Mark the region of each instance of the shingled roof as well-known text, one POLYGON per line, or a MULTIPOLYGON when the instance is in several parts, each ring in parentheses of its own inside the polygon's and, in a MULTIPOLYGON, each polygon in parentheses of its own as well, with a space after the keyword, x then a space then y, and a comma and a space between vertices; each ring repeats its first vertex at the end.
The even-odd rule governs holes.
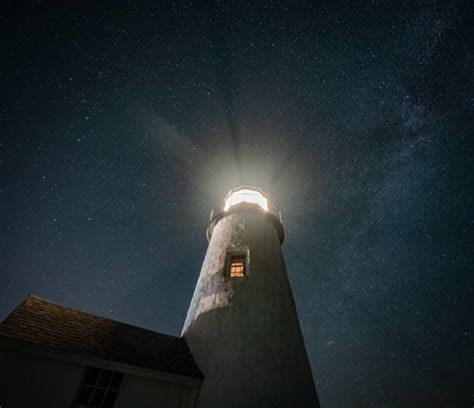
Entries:
POLYGON ((6 336, 49 347, 54 349, 107 360, 197 379, 202 379, 202 374, 194 361, 184 338, 167 335, 111 320, 51 302, 33 295, 29 295, 0 325, 0 336, 6 336))

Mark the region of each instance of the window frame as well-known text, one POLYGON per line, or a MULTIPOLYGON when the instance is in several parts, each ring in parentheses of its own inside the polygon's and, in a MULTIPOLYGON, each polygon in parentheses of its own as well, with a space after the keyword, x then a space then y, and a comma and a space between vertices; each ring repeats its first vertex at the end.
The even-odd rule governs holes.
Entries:
POLYGON ((124 373, 92 366, 86 366, 84 370, 83 374, 71 407, 74 408, 92 408, 90 407, 104 408, 115 407, 119 396, 124 378, 124 373), (87 403, 81 403, 81 397, 85 391, 89 389, 91 390, 87 403), (99 395, 101 392, 103 394, 98 405, 92 405, 95 394, 99 395), (110 395, 114 395, 113 397, 112 405, 106 406, 105 407, 106 399, 110 395), (106 374, 108 377, 105 386, 101 381, 106 374), (95 378, 94 383, 90 382, 91 378, 95 378))
POLYGON ((228 251, 225 264, 225 277, 231 280, 242 280, 247 278, 249 274, 249 253, 248 249, 246 250, 239 250, 241 251, 236 250, 228 251), (244 268, 242 277, 238 275, 236 276, 232 276, 232 269, 234 261, 238 257, 243 257, 243 268, 244 268))

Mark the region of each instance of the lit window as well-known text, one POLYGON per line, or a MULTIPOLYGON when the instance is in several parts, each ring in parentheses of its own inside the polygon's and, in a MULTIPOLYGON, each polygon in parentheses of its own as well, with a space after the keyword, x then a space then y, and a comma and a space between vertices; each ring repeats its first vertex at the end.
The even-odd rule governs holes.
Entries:
POLYGON ((84 374, 81 385, 73 406, 75 408, 113 408, 123 375, 122 373, 119 373, 92 367, 87 367, 84 374))
POLYGON ((247 259, 246 254, 236 254, 230 256, 230 276, 231 278, 235 278, 244 277, 246 274, 246 267, 247 259))

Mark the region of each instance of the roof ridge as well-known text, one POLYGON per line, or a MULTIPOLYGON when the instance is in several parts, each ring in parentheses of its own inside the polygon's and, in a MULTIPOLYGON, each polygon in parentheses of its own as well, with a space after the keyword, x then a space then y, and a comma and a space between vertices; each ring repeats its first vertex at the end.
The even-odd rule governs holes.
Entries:
MULTIPOLYGON (((135 325, 109 318, 93 313, 76 308, 56 302, 50 300, 33 294, 28 294, 18 306, 13 309, 12 313, 22 306, 22 304, 26 303, 29 298, 31 298, 66 309, 95 317, 104 320, 113 322, 121 325, 126 326, 156 334, 173 338, 178 339, 184 339, 184 337, 156 331, 150 329, 135 325)), ((2 323, 0 321, 0 326, 2 323)))

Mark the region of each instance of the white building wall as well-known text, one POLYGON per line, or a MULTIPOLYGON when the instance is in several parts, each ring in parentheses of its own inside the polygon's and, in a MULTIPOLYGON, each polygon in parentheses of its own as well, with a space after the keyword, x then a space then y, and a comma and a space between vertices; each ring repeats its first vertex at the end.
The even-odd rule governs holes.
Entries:
POLYGON ((79 365, 65 363, 35 355, 14 351, 0 349, 0 407, 5 408, 42 407, 55 408, 70 407, 81 380, 84 368, 79 365))
MULTIPOLYGON (((81 382, 82 376, 86 366, 97 366, 84 359, 83 364, 63 361, 37 354, 4 348, 0 341, 0 408, 70 408, 81 382)), ((151 378, 125 373, 114 408, 193 408, 198 388, 197 384, 191 385, 151 378)), ((110 370, 124 372, 108 366, 98 368, 106 368, 110 370)), ((80 361, 80 356, 75 358, 80 361)))
POLYGON ((123 398, 120 402, 119 408, 158 408, 162 407, 179 408, 190 408, 194 392, 192 388, 179 384, 166 383, 161 381, 128 375, 125 379, 123 398))

